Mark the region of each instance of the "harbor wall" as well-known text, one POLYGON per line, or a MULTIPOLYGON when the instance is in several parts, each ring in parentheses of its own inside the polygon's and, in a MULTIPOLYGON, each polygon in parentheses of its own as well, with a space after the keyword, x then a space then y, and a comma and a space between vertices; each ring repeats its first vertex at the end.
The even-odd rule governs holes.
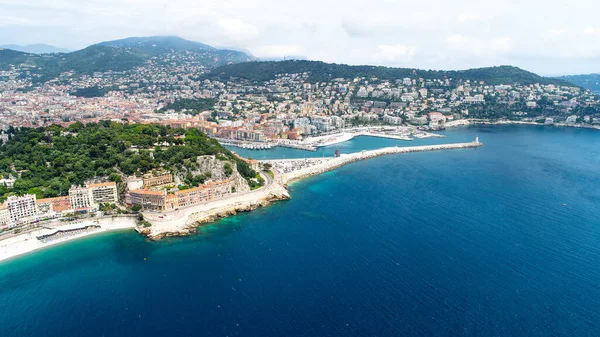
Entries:
POLYGON ((390 147, 386 148, 343 155, 337 158, 331 159, 323 164, 288 173, 282 175, 280 181, 283 185, 287 185, 295 181, 306 177, 320 174, 340 167, 347 164, 357 161, 376 157, 384 155, 405 153, 431 151, 446 150, 455 149, 474 148, 484 145, 476 140, 475 142, 418 146, 406 147, 390 147))

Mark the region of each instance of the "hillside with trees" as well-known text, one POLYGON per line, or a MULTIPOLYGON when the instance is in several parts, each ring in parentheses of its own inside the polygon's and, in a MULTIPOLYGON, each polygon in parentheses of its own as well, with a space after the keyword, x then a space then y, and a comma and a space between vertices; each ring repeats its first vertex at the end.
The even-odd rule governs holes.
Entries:
POLYGON ((0 199, 3 200, 12 193, 19 195, 27 193, 37 194, 38 198, 53 197, 67 195, 71 185, 78 185, 91 178, 108 176, 110 180, 119 182, 123 176, 140 175, 147 173, 154 169, 162 168, 174 172, 186 171, 188 167, 193 166, 197 157, 204 155, 215 155, 236 165, 239 172, 252 186, 257 175, 243 160, 239 159, 213 139, 196 129, 177 129, 166 126, 153 124, 123 124, 115 122, 103 121, 84 125, 78 122, 66 128, 54 125, 46 128, 26 128, 19 130, 9 129, 10 140, 0 147, 0 174, 17 178, 13 189, 0 186, 0 199))
POLYGON ((224 80, 236 78, 259 82, 272 80, 278 75, 284 74, 303 73, 310 73, 309 81, 314 82, 328 81, 337 78, 376 77, 383 80, 393 80, 407 78, 443 79, 482 81, 489 85, 518 83, 522 84, 567 84, 563 80, 543 77, 513 66, 499 66, 456 71, 421 70, 417 69, 384 67, 380 66, 356 66, 326 63, 318 61, 291 60, 287 61, 254 62, 226 65, 215 69, 206 77, 224 80))

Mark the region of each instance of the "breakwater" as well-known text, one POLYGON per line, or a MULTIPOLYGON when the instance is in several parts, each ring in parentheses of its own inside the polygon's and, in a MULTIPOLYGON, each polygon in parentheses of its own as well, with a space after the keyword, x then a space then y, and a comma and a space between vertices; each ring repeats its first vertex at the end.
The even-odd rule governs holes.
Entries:
POLYGON ((484 145, 476 139, 475 141, 467 143, 459 143, 432 145, 405 147, 389 147, 375 150, 365 151, 350 154, 346 154, 339 157, 328 160, 319 165, 312 166, 302 169, 283 174, 278 181, 285 186, 292 182, 306 177, 320 174, 340 167, 356 161, 368 159, 384 155, 417 152, 445 150, 457 149, 474 148, 484 145))

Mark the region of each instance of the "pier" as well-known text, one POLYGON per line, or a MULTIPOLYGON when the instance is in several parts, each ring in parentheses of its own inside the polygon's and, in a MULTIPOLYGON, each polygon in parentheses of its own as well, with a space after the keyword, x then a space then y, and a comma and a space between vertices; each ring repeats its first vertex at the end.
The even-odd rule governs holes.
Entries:
POLYGON ((280 142, 276 144, 278 145, 277 146, 290 148, 302 150, 307 151, 316 152, 318 148, 312 145, 306 145, 297 143, 293 143, 280 142))
POLYGON ((232 146, 239 147, 244 149, 253 150, 267 150, 277 146, 290 148, 313 152, 317 151, 317 147, 313 145, 309 144, 303 144, 299 143, 282 141, 270 142, 257 142, 245 141, 230 139, 216 138, 218 142, 222 145, 232 146))
POLYGON ((357 134, 357 136, 365 136, 383 138, 398 140, 408 141, 412 141, 414 139, 406 135, 397 135, 385 133, 362 132, 357 134))
POLYGON ((277 145, 272 143, 262 142, 253 142, 230 139, 216 138, 218 142, 222 145, 233 146, 251 150, 265 150, 270 149, 277 145))

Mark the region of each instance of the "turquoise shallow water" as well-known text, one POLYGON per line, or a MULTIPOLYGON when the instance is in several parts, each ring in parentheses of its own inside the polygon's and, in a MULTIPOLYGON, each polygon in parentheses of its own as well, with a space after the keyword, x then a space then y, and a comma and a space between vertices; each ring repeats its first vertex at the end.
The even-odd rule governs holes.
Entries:
POLYGON ((600 328, 600 133, 588 130, 518 126, 499 127, 483 126, 446 131, 448 141, 470 141, 477 134, 485 144, 482 148, 388 156, 360 162, 291 185, 292 200, 218 222, 203 228, 198 235, 150 243, 130 232, 103 234, 0 263, 0 336, 430 336, 599 336, 600 328))

